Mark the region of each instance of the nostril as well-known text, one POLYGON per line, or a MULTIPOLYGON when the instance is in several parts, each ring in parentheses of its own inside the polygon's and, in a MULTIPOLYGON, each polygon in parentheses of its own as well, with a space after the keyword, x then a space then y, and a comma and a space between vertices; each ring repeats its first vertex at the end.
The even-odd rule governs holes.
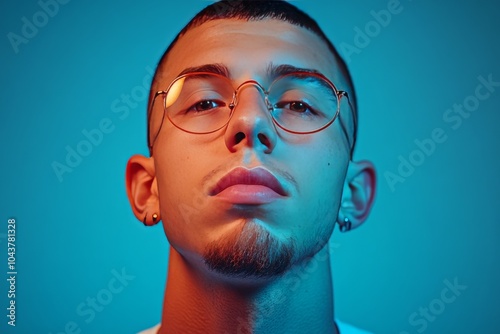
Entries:
POLYGON ((235 144, 237 144, 241 142, 245 137, 245 134, 242 132, 238 132, 235 136, 235 144))
POLYGON ((258 138, 261 143, 267 147, 270 147, 271 145, 269 138, 265 135, 261 133, 259 135, 258 133, 258 138))

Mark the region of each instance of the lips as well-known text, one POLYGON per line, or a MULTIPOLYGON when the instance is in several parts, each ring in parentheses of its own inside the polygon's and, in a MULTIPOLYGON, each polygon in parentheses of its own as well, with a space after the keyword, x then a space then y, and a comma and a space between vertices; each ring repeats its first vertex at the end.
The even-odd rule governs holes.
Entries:
POLYGON ((210 192, 210 195, 235 204, 262 204, 269 203, 277 199, 287 196, 287 193, 276 177, 265 168, 259 167, 251 169, 247 169, 242 167, 239 167, 234 169, 220 179, 210 192))

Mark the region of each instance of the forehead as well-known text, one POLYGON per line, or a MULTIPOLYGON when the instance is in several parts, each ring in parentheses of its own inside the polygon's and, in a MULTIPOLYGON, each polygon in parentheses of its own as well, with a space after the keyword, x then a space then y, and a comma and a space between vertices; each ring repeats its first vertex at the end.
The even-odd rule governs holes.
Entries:
POLYGON ((266 69, 271 65, 290 65, 302 68, 314 69, 324 74, 337 84, 340 80, 338 67, 332 54, 323 40, 314 33, 304 28, 289 23, 274 19, 268 19, 256 21, 250 21, 235 19, 221 19, 206 22, 199 26, 191 29, 181 37, 171 51, 164 66, 165 73, 161 76, 168 80, 172 80, 181 72, 187 68, 211 64, 223 64, 229 69, 231 76, 234 80, 265 79, 266 69))

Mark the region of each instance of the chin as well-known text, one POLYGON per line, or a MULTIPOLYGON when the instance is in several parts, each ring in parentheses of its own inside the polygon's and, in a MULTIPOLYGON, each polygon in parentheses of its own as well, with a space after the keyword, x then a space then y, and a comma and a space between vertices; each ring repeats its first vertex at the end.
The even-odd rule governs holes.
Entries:
POLYGON ((203 259, 205 264, 209 271, 215 274, 219 277, 224 277, 228 279, 245 280, 265 280, 281 276, 291 267, 296 251, 295 241, 293 239, 281 240, 270 232, 268 229, 254 222, 248 222, 239 229, 230 231, 207 245, 203 253, 203 259))

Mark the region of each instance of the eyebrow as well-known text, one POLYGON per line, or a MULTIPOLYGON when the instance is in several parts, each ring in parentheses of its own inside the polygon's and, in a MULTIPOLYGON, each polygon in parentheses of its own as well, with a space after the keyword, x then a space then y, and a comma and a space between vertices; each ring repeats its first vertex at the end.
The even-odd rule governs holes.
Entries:
POLYGON ((280 65, 276 65, 272 63, 270 63, 266 70, 268 76, 272 79, 295 72, 304 72, 314 74, 321 74, 320 72, 314 69, 304 68, 300 68, 292 65, 284 64, 280 65))
MULTIPOLYGON (((272 62, 267 69, 268 76, 273 80, 280 76, 287 75, 297 72, 307 73, 321 76, 325 76, 317 70, 313 69, 305 68, 300 68, 290 65, 285 64, 276 66, 272 62)), ((331 90, 330 85, 326 81, 322 80, 315 76, 311 76, 307 81, 313 84, 316 84, 327 90, 331 90)), ((336 101, 336 96, 334 99, 333 97, 332 101, 336 101)))
POLYGON ((193 67, 189 67, 183 70, 179 75, 179 76, 191 73, 201 72, 205 72, 212 73, 227 77, 228 79, 230 76, 230 72, 228 68, 224 65, 215 63, 216 64, 206 64, 198 66, 193 67))
MULTIPOLYGON (((270 63, 266 69, 266 73, 269 78, 273 80, 280 76, 286 75, 295 72, 302 72, 316 74, 321 74, 320 72, 314 69, 304 68, 300 68, 292 65, 286 64, 277 65, 270 63)), ((191 73, 201 72, 205 72, 217 74, 226 77, 231 78, 230 71, 227 66, 222 64, 214 63, 212 64, 206 64, 187 68, 182 71, 179 76, 191 73)))

